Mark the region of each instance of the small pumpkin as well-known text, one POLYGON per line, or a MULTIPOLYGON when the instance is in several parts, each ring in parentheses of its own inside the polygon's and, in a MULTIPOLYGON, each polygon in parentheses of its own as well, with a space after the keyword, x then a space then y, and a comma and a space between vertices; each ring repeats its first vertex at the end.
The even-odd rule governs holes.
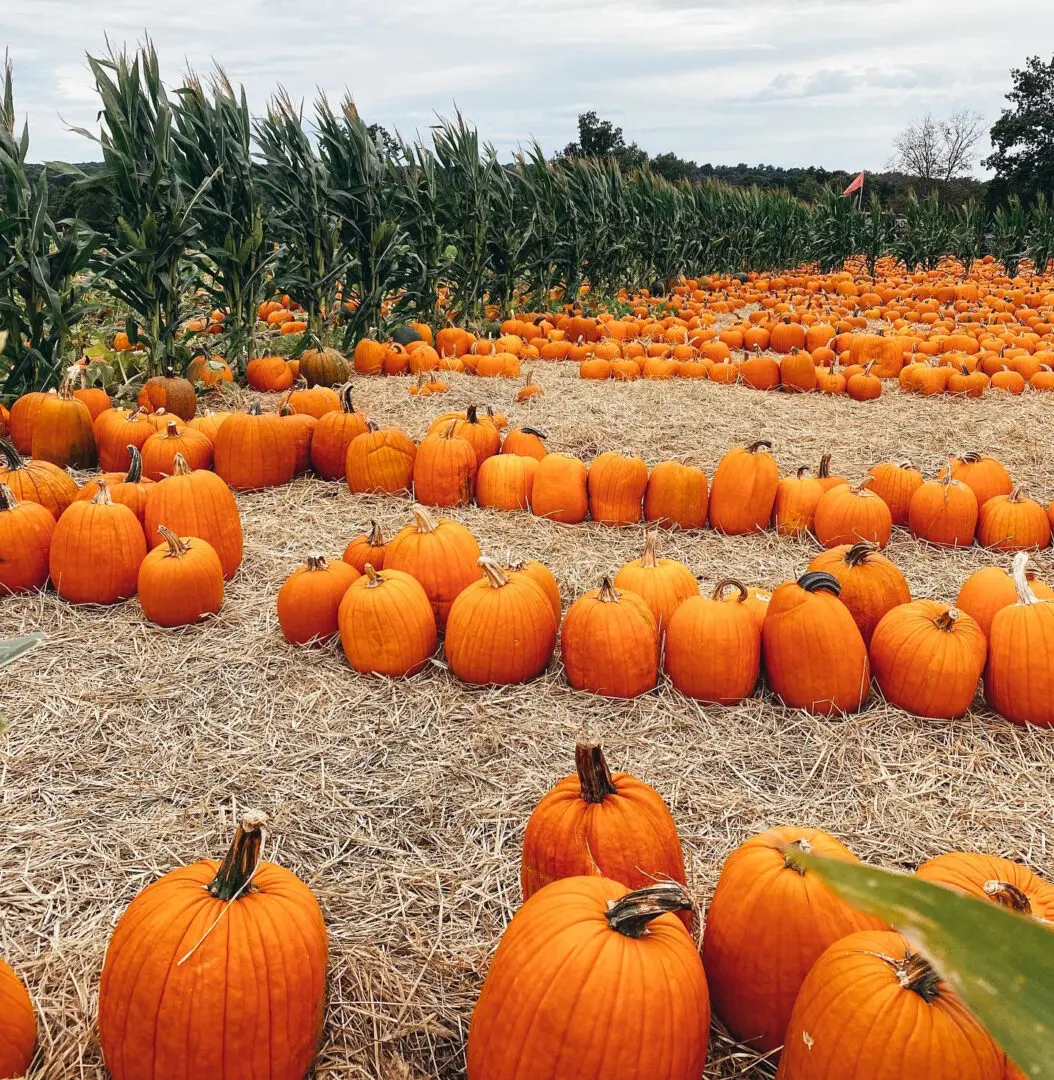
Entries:
POLYGON ((645 462, 637 457, 627 457, 614 452, 604 452, 594 459, 589 468, 587 484, 590 513, 595 521, 610 525, 626 525, 635 524, 641 520, 643 502, 648 482, 648 472, 645 462))
POLYGON ((139 451, 132 444, 128 448, 130 459, 130 464, 126 473, 107 473, 86 484, 77 494, 77 501, 92 500, 98 492, 101 480, 106 482, 113 502, 123 504, 131 509, 145 529, 145 511, 149 490, 155 481, 142 478, 142 460, 139 451))
POLYGON ((536 560, 525 560, 517 563, 510 567, 507 573, 525 575, 538 584, 548 598, 552 608, 556 625, 560 624, 562 613, 562 600, 558 584, 551 570, 544 564, 536 560))
POLYGON ((531 505, 535 516, 567 524, 577 524, 585 520, 589 512, 588 473, 586 465, 578 458, 561 454, 549 453, 539 463, 532 488, 531 505))
POLYGON ((295 475, 303 475, 311 470, 311 448, 316 428, 319 422, 317 418, 309 413, 297 413, 284 398, 279 404, 277 412, 280 419, 292 431, 295 454, 295 475))
POLYGON ((948 852, 930 859, 918 867, 915 874, 920 879, 949 887, 961 893, 994 903, 1007 909, 1049 923, 1054 923, 1054 886, 1020 863, 996 856, 963 852, 948 852))
POLYGON ((912 535, 935 545, 956 547, 972 545, 978 517, 978 501, 973 489, 946 473, 943 479, 927 481, 917 488, 911 498, 908 508, 908 523, 912 535))
MULTIPOLYGON (((501 434, 493 420, 486 416, 479 416, 477 405, 470 405, 464 417, 453 417, 453 436, 467 441, 476 454, 477 467, 487 458, 500 452, 501 434)), ((445 428, 446 423, 445 419, 439 427, 445 428)), ((437 425, 433 424, 430 433, 437 425)))
POLYGON ((0 959, 0 1077, 18 1078, 27 1073, 35 1052, 37 1039, 35 1011, 26 988, 13 970, 4 960, 0 959))
POLYGON ((539 461, 546 456, 547 451, 543 441, 548 437, 533 427, 517 427, 509 430, 504 438, 500 453, 531 457, 539 461))
POLYGON ((149 422, 146 410, 139 406, 136 410, 113 409, 107 410, 94 419, 93 430, 97 446, 99 467, 106 472, 117 472, 128 469, 130 464, 129 445, 139 449, 157 429, 149 422))
POLYGON ((345 549, 342 559, 362 574, 365 570, 366 563, 370 563, 377 570, 383 569, 383 565, 387 542, 384 532, 376 520, 371 520, 369 533, 360 535, 352 539, 345 549))
POLYGON ((336 390, 328 386, 309 387, 305 379, 299 377, 292 390, 283 398, 283 402, 295 413, 313 416, 317 421, 330 413, 341 411, 341 398, 336 390))
POLYGON ((718 464, 710 491, 709 517, 712 528, 729 535, 739 535, 765 530, 770 522, 779 482, 779 471, 774 458, 767 452, 773 444, 763 439, 747 446, 734 448, 726 453, 718 464))
POLYGON ((190 427, 178 428, 174 422, 169 422, 164 432, 156 432, 144 442, 141 451, 141 468, 149 480, 156 481, 172 474, 176 453, 180 454, 192 470, 210 469, 213 458, 213 447, 209 437, 190 427))
POLYGON ((662 643, 671 619, 682 603, 699 594, 698 583, 688 567, 678 561, 659 557, 657 553, 658 532, 654 528, 646 532, 643 552, 640 558, 633 560, 622 567, 614 579, 614 588, 630 591, 642 597, 654 614, 662 643))
POLYGON ((413 484, 415 497, 421 504, 437 507, 469 505, 474 495, 478 461, 475 450, 469 441, 456 435, 458 421, 451 421, 442 433, 426 435, 418 446, 413 465, 413 484))
POLYGON ((506 511, 529 510, 534 481, 538 466, 536 458, 505 454, 489 456, 480 466, 476 478, 476 501, 480 507, 506 511))
POLYGON ((54 396, 55 390, 50 392, 34 391, 21 395, 11 406, 7 421, 10 440, 19 453, 27 455, 31 454, 33 430, 40 409, 49 396, 54 396))
POLYGON ((1051 527, 1045 510, 1039 503, 1025 497, 1018 486, 1008 495, 996 495, 985 501, 980 507, 976 529, 976 540, 985 548, 1002 551, 1041 550, 1049 547, 1051 543, 1051 527))
POLYGON ((319 386, 328 387, 346 384, 351 373, 351 367, 348 362, 336 349, 329 347, 306 349, 299 357, 298 375, 306 381, 309 387, 319 386))
POLYGON ((706 524, 709 502, 707 476, 701 468, 685 463, 674 461, 659 462, 650 472, 645 492, 643 508, 645 521, 652 522, 664 528, 699 529, 706 524))
POLYGON ((148 552, 139 568, 137 585, 138 597, 146 618, 159 626, 169 628, 190 625, 219 612, 224 596, 223 569, 216 551, 208 542, 197 537, 180 537, 164 526, 158 530, 164 542, 148 552))
POLYGON ((200 383, 211 390, 225 383, 233 382, 234 375, 227 361, 222 357, 205 354, 199 354, 191 359, 187 366, 186 373, 187 380, 193 384, 200 383))
MULTIPOLYGON (((31 455, 34 460, 49 462, 62 468, 87 469, 95 466, 97 458, 92 416, 87 406, 72 395, 72 380, 75 374, 64 379, 58 393, 46 396, 39 408, 33 425, 31 455)), ((74 367, 72 372, 79 372, 80 368, 74 367)))
POLYGON ((965 484, 973 490, 979 508, 990 499, 998 495, 1008 495, 1012 493, 1014 485, 1005 467, 996 458, 977 452, 969 452, 957 457, 952 457, 949 462, 938 474, 938 480, 943 478, 950 472, 952 478, 965 484))
POLYGON ((286 579, 279 591, 277 599, 277 617, 285 640, 293 644, 326 644, 338 631, 338 612, 345 593, 360 574, 354 566, 344 560, 328 562, 322 555, 313 554, 286 579))
POLYGON ((296 375, 289 362, 278 356, 256 357, 248 362, 245 372, 247 385, 252 389, 261 392, 285 392, 293 386, 296 375))
POLYGON ((807 476, 808 466, 799 467, 796 476, 780 478, 773 506, 773 521, 780 536, 798 538, 809 535, 813 530, 816 507, 825 494, 825 489, 818 478, 807 476))
POLYGON ((816 537, 823 546, 829 548, 863 541, 875 544, 880 549, 886 546, 892 534, 892 515, 886 503, 875 493, 862 486, 852 487, 847 484, 841 484, 827 490, 816 505, 814 515, 814 530, 816 537))
POLYGON ((348 453, 352 441, 358 436, 368 433, 367 418, 364 413, 355 410, 352 400, 352 390, 350 382, 340 389, 340 411, 328 411, 321 416, 314 431, 310 449, 312 466, 317 475, 326 480, 336 480, 345 479, 348 453))
POLYGON ((907 526, 909 522, 908 512, 911 496, 925 482, 922 473, 909 462, 898 463, 890 462, 882 462, 869 470, 866 486, 880 496, 890 509, 893 526, 907 526))
POLYGON ((49 556, 53 533, 56 525, 55 518, 46 507, 31 501, 19 502, 7 484, 0 482, 0 594, 16 594, 41 588, 47 583, 49 569, 49 556))
POLYGON ((354 438, 348 446, 345 462, 345 473, 349 490, 354 493, 408 494, 412 487, 417 448, 412 439, 401 429, 394 427, 379 428, 374 422, 367 421, 368 430, 354 438))
POLYGON ((34 502, 46 507, 56 521, 77 496, 78 488, 76 483, 65 470, 49 462, 35 460, 25 461, 10 440, 0 438, 0 454, 5 460, 6 468, 0 468, 0 483, 6 484, 19 502, 34 502))
POLYGON ((137 397, 137 404, 152 412, 162 408, 186 421, 190 420, 195 416, 197 405, 196 393, 193 384, 187 379, 176 375, 173 368, 168 367, 163 376, 155 376, 145 382, 137 397))

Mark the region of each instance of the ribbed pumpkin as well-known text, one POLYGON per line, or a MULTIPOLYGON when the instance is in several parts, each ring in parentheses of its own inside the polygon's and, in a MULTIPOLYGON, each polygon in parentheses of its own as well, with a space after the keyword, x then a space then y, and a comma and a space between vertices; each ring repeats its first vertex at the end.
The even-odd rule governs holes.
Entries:
POLYGON ((881 921, 860 913, 836 896, 799 858, 802 853, 856 862, 856 858, 846 846, 822 830, 776 827, 746 840, 725 861, 707 915, 702 954, 715 1012, 737 1039, 767 1053, 781 1046, 795 999, 814 961, 835 941, 859 930, 885 928, 881 921))
POLYGON ((767 451, 772 444, 766 441, 759 441, 744 447, 736 447, 726 453, 718 464, 710 490, 709 517, 711 525, 720 532, 731 535, 738 535, 765 530, 770 522, 779 482, 779 473, 775 460, 767 451))
POLYGON ((9 1078, 20 1077, 27 1073, 35 1051, 36 1043, 36 1019, 33 1005, 24 985, 8 964, 0 958, 0 1077, 9 1078))
POLYGON ((847 484, 841 484, 826 491, 815 507, 814 518, 814 533, 824 547, 830 548, 863 541, 873 543, 881 549, 889 542, 892 530, 891 512, 885 502, 875 493, 864 487, 852 487, 847 484))
POLYGON ((284 484, 293 479, 296 469, 296 447, 292 430, 275 413, 263 414, 259 403, 254 403, 247 411, 234 414, 225 421, 217 434, 214 450, 214 471, 234 489, 240 491, 257 490, 284 484))
POLYGON ((384 343, 367 338, 362 338, 356 344, 353 354, 353 364, 354 370, 357 374, 366 376, 383 374, 385 361, 389 349, 384 343))
POLYGON ((610 525, 627 525, 639 523, 642 515, 642 505, 648 482, 647 466, 641 458, 629 457, 610 451, 598 455, 589 466, 587 486, 590 512, 594 521, 610 525))
MULTIPOLYGON (((476 455, 477 465, 481 464, 486 458, 499 453, 501 445, 501 436, 497 427, 490 418, 478 416, 478 407, 474 405, 468 407, 464 418, 456 417, 452 420, 454 436, 466 440, 472 447, 476 455)), ((437 421, 430 429, 430 433, 434 432, 437 426, 442 430, 446 428, 446 421, 437 421)))
POLYGON ((346 561, 326 560, 322 555, 313 554, 290 574, 279 590, 277 600, 278 623, 287 642, 300 645, 308 644, 321 645, 328 643, 338 631, 338 611, 344 595, 351 584, 361 576, 358 570, 346 561))
POLYGON ((1008 495, 997 495, 987 500, 980 507, 976 531, 977 541, 984 547, 994 550, 1006 551, 1039 550, 1049 547, 1051 542, 1051 528, 1045 509, 1038 503, 1023 496, 1018 486, 1008 495))
POLYGON ((989 652, 984 682, 986 699, 994 710, 1010 722, 1047 727, 1054 726, 1054 600, 1041 600, 1036 597, 1026 578, 1027 555, 1022 552, 1014 557, 1013 574, 1018 602, 998 611, 993 618, 989 638, 989 652))
POLYGON ((254 390, 262 392, 284 392, 292 386, 296 378, 296 374, 290 364, 284 358, 276 356, 256 357, 247 363, 245 372, 247 385, 254 390))
POLYGON ((139 452, 133 445, 129 445, 130 465, 126 473, 106 473, 84 485, 77 494, 77 501, 85 501, 93 499, 98 492, 101 480, 107 483, 112 501, 126 506, 134 512, 140 523, 145 525, 145 508, 150 488, 154 485, 154 481, 142 478, 142 460, 139 452))
POLYGON ((47 395, 41 404, 34 421, 30 456, 35 460, 48 462, 63 468, 85 469, 94 467, 97 459, 92 416, 86 405, 73 397, 71 380, 66 378, 56 395, 47 395))
POLYGON ((469 529, 457 522, 445 519, 435 520, 422 506, 413 506, 413 522, 403 527, 388 543, 385 555, 385 570, 394 569, 409 573, 421 583, 431 603, 438 628, 444 630, 452 602, 462 590, 481 576, 478 563, 481 554, 476 539, 469 529))
POLYGON ((145 410, 139 407, 135 411, 114 409, 107 410, 98 416, 93 425, 94 436, 97 444, 99 468, 108 472, 117 472, 128 469, 130 462, 128 446, 134 446, 140 449, 149 437, 155 433, 155 428, 149 421, 145 410))
POLYGON ((360 435, 369 433, 365 414, 354 409, 351 384, 346 384, 340 390, 340 410, 327 412, 319 418, 311 443, 311 460, 313 469, 322 479, 331 480, 344 479, 346 475, 348 452, 352 441, 360 435))
POLYGON ((311 891, 290 870, 260 859, 266 816, 251 810, 245 814, 223 863, 206 859, 170 872, 139 893, 119 919, 106 953, 99 993, 98 1026, 104 1061, 113 1080, 139 1080, 167 1075, 222 1077, 226 1080, 302 1080, 315 1056, 323 1024, 328 941, 322 915, 311 891))
POLYGON ((56 525, 55 518, 47 508, 31 501, 19 502, 8 485, 0 482, 0 595, 20 593, 40 588, 47 582, 49 570, 49 554, 54 530, 56 525))
POLYGON ((284 400, 279 405, 277 412, 280 419, 292 432, 295 454, 295 475, 302 475, 311 470, 311 448, 318 419, 309 413, 298 413, 284 400))
POLYGON ((152 412, 162 408, 176 415, 184 421, 188 421, 195 416, 197 404, 196 392, 192 383, 185 378, 176 375, 174 369, 169 366, 163 376, 156 376, 147 380, 137 395, 137 404, 152 412))
POLYGON ((761 655, 761 639, 760 624, 745 604, 750 592, 746 586, 732 578, 716 584, 712 597, 693 596, 683 601, 670 619, 665 638, 664 669, 677 689, 688 696, 703 701, 726 705, 737 703, 753 693, 760 675, 761 655), (737 591, 729 603, 722 598, 729 587, 737 591))
POLYGON ((493 959, 470 1024, 467 1052, 467 1080, 573 1080, 598 1077, 613 1080, 699 1080, 705 1068, 710 1019, 706 980, 695 944, 674 912, 691 911, 691 901, 682 886, 673 882, 655 883, 635 892, 605 877, 575 877, 555 882, 532 897, 512 918, 493 959))
POLYGON ((930 1080, 1004 1080, 1004 1055, 952 990, 900 934, 889 932, 861 932, 846 937, 826 949, 804 980, 788 1025, 776 1080, 844 1080, 848 1075, 861 1080, 883 1080, 887 1077, 926 1077, 930 1080))
POLYGON ((56 524, 49 553, 49 574, 59 596, 72 603, 109 604, 132 596, 136 593, 138 572, 147 550, 143 529, 137 517, 127 506, 113 503, 105 482, 101 482, 99 491, 93 500, 71 504, 56 524))
POLYGON ((232 413, 224 411, 217 411, 198 415, 188 422, 186 426, 203 434, 214 444, 216 435, 221 425, 232 413))
POLYGON ((653 689, 657 682, 659 659, 659 639, 658 626, 650 607, 642 597, 630 591, 620 593, 606 577, 600 588, 587 592, 572 604, 565 615, 561 631, 561 649, 567 677, 572 687, 609 697, 632 698, 653 689))
POLYGON ((973 490, 964 483, 946 475, 943 479, 927 481, 914 492, 909 503, 908 520, 910 531, 917 538, 940 546, 968 546, 973 543, 978 517, 978 502, 973 490))
POLYGON ((903 366, 904 358, 903 349, 896 339, 874 334, 861 334, 855 333, 849 336, 849 358, 851 364, 863 366, 874 364, 874 374, 881 379, 894 379, 898 377, 903 366))
MULTIPOLYGON (((971 488, 976 496, 978 508, 990 499, 998 495, 1009 495, 1013 490, 1013 482, 1004 466, 996 458, 977 452, 970 452, 949 460, 951 477, 971 488)), ((938 473, 938 478, 944 478, 948 473, 948 465, 938 473)))
POLYGON ((345 549, 342 559, 357 570, 361 575, 365 570, 365 566, 368 562, 377 570, 383 569, 387 540, 381 527, 376 520, 371 520, 369 533, 360 535, 352 539, 345 549))
POLYGON ((787 706, 822 715, 859 710, 867 699, 870 685, 870 672, 866 646, 851 613, 838 597, 842 586, 830 573, 809 571, 795 582, 783 583, 773 593, 762 629, 764 663, 770 687, 787 706))
POLYGON ((34 502, 46 507, 56 520, 77 497, 77 484, 64 469, 45 461, 25 461, 9 440, 0 438, 0 454, 5 460, 6 468, 0 468, 0 483, 6 484, 19 502, 34 502))
POLYGON ((686 884, 683 856, 675 822, 662 797, 653 788, 626 772, 611 773, 600 745, 579 742, 575 750, 576 772, 559 781, 538 803, 528 821, 524 835, 520 878, 524 901, 555 880, 577 876, 603 876, 637 889, 659 879, 686 884))
POLYGON ((285 400, 295 413, 311 415, 318 421, 330 413, 338 413, 342 410, 340 394, 333 387, 319 385, 310 388, 304 379, 298 379, 294 387, 286 397, 285 400))
POLYGON ((924 482, 923 474, 908 462, 898 464, 891 462, 884 462, 872 467, 869 471, 869 478, 865 483, 868 488, 880 496, 890 509, 893 526, 908 526, 908 509, 912 495, 924 482))
POLYGON ((417 448, 412 439, 401 429, 394 427, 380 428, 368 421, 369 430, 355 437, 348 447, 345 463, 345 473, 349 490, 353 493, 372 493, 405 494, 411 492, 417 448))
POLYGON ((469 505, 473 499, 478 462, 472 444, 456 435, 457 421, 451 421, 441 433, 427 435, 418 445, 413 468, 414 495, 417 501, 429 506, 442 507, 469 505))
POLYGON ((952 719, 964 715, 973 701, 986 659, 987 643, 983 630, 968 614, 940 602, 922 599, 893 608, 879 622, 870 641, 869 652, 873 674, 887 701, 906 711, 920 716, 941 719, 952 719))
POLYGON ((673 460, 657 463, 650 473, 644 497, 644 519, 666 528, 701 529, 706 523, 709 503, 707 476, 701 468, 673 460))
POLYGON ((46 399, 55 394, 54 390, 49 393, 33 391, 22 395, 12 405, 9 413, 8 426, 11 441, 19 453, 29 455, 32 448, 33 427, 40 409, 46 399))
MULTIPOLYGON (((1018 598, 1012 575, 1001 567, 986 567, 976 571, 964 582, 956 601, 956 606, 974 618, 985 634, 986 638, 990 636, 991 625, 997 611, 1014 604, 1018 598)), ((1034 571, 1026 568, 1026 578, 1036 598, 1054 600, 1054 590, 1036 577, 1034 571)))
POLYGON ((816 507, 825 494, 825 490, 819 479, 807 476, 808 467, 802 466, 794 477, 783 477, 779 481, 773 506, 773 521, 780 536, 798 538, 810 534, 813 529, 816 507))
POLYGON ((338 622, 342 647, 349 664, 355 671, 393 677, 409 676, 422 669, 434 653, 437 645, 437 630, 433 607, 422 585, 410 573, 389 569, 379 571, 367 562, 362 577, 352 583, 345 593, 338 612, 338 622))
POLYGON ((451 672, 462 681, 474 685, 511 685, 529 681, 544 671, 552 655, 555 644, 557 626, 550 600, 540 585, 524 574, 507 574, 496 561, 482 556, 479 560, 482 576, 465 587, 451 604, 445 630, 444 648, 451 672))
POLYGON ((535 516, 567 524, 576 524, 585 520, 589 512, 588 473, 586 466, 580 459, 566 455, 550 453, 539 462, 532 489, 532 509, 535 516))
POLYGON ((237 503, 227 484, 214 473, 204 470, 192 471, 183 459, 177 455, 173 468, 173 474, 149 488, 144 515, 144 529, 151 545, 156 546, 163 542, 158 530, 162 524, 181 536, 196 536, 206 541, 214 548, 221 562, 225 579, 231 580, 241 563, 243 554, 243 531, 237 503))
POLYGON ((562 601, 558 584, 551 570, 544 564, 535 560, 527 560, 518 562, 509 568, 508 573, 525 575, 538 584, 546 595, 551 605, 557 625, 560 623, 562 612, 562 601))
POLYGON ((537 458, 507 454, 489 456, 480 466, 476 478, 476 501, 480 507, 506 511, 529 510, 534 481, 538 466, 537 458))
POLYGON ((211 468, 214 447, 208 437, 195 429, 187 427, 178 428, 174 422, 169 422, 165 431, 153 433, 143 444, 141 450, 142 470, 149 480, 158 481, 164 477, 172 475, 176 454, 180 454, 192 470, 211 468))
POLYGON ((168 628, 190 625, 220 611, 224 596, 223 569, 215 549, 207 542, 197 537, 179 537, 162 525, 159 530, 164 542, 147 553, 139 569, 138 578, 138 597, 146 618, 157 625, 168 628))
POLYGON ((799 393, 817 390, 817 371, 814 361, 808 352, 796 349, 783 356, 780 362, 780 375, 781 389, 787 392, 799 393))
POLYGON ((347 383, 352 368, 348 362, 336 349, 329 347, 306 349, 299 357, 298 375, 307 381, 310 388, 319 385, 326 387, 347 383))
POLYGON ((547 451, 544 444, 545 434, 532 427, 518 427, 508 430, 502 444, 501 453, 532 457, 539 461, 546 456, 547 451))
POLYGON ((1031 916, 1049 923, 1054 923, 1054 885, 1044 880, 1022 864, 998 856, 961 852, 950 852, 935 857, 920 865, 915 875, 923 880, 943 885, 965 894, 997 904, 1017 913, 1031 916))
POLYGON ((622 567, 614 579, 615 589, 632 591, 646 601, 654 616, 658 627, 661 642, 664 638, 672 616, 681 604, 689 598, 699 594, 699 586, 693 574, 685 565, 675 560, 657 557, 658 532, 651 528, 646 534, 643 552, 640 558, 633 560, 622 567))

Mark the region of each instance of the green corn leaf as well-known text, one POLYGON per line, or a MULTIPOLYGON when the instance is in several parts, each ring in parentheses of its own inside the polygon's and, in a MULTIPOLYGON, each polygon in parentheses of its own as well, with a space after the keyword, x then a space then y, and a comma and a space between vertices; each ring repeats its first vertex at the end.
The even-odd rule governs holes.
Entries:
POLYGON ((36 648, 44 641, 44 633, 37 632, 24 636, 0 641, 0 668, 4 667, 36 648))
POLYGON ((1054 1076, 1054 930, 1039 921, 916 878, 854 863, 805 855, 805 864, 856 909, 884 918, 918 947, 1030 1080, 1046 1080, 1054 1076))

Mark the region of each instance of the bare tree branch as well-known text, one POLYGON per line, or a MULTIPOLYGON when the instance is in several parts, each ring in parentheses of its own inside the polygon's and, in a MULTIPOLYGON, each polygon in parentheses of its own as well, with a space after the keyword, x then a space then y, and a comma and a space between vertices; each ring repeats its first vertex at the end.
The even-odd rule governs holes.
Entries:
POLYGON ((891 167, 930 183, 945 183, 968 172, 974 161, 976 148, 985 131, 983 115, 961 108, 946 119, 938 120, 930 112, 919 120, 914 121, 898 135, 894 142, 894 153, 889 163, 891 167))

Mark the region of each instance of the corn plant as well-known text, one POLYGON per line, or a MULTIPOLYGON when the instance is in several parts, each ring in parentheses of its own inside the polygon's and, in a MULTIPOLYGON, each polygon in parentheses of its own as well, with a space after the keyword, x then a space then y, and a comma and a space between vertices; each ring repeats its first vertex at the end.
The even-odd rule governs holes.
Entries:
POLYGON ((1029 226, 1028 213, 1015 194, 1008 199, 1006 204, 997 209, 992 219, 988 245, 991 252, 1010 277, 1016 276, 1019 271, 1020 263, 1028 256, 1029 226))
POLYGON ((953 234, 952 220, 934 193, 921 201, 912 193, 907 204, 903 221, 899 224, 897 234, 892 245, 893 254, 910 270, 921 269, 934 270, 952 246, 953 234))
POLYGON ((833 191, 827 191, 821 201, 814 209, 809 221, 809 257, 818 263, 822 271, 827 272, 840 269, 848 258, 857 253, 858 240, 861 230, 858 221, 860 214, 852 201, 833 191))
POLYGON ((882 209, 880 200, 876 193, 872 192, 866 210, 857 213, 856 218, 857 233, 856 240, 857 253, 864 255, 869 276, 874 277, 877 262, 890 248, 896 222, 891 215, 882 209))
POLYGON ((32 184, 25 169, 30 137, 27 124, 16 137, 12 69, 9 61, 4 68, 3 98, 0 104, 0 310, 0 325, 5 341, 0 348, 0 368, 5 394, 11 395, 56 384, 70 359, 71 336, 77 323, 95 308, 86 300, 92 277, 86 273, 100 237, 85 225, 75 221, 55 222, 49 212, 47 170, 32 184))
POLYGON ((983 256, 986 250, 987 215, 983 204, 977 200, 970 200, 952 210, 951 241, 949 247, 949 253, 956 257, 962 264, 964 275, 969 273, 974 263, 983 256))
POLYGON ((491 302, 497 306, 503 317, 511 313, 518 287, 524 276, 531 239, 531 223, 526 211, 526 194, 516 170, 504 167, 494 160, 490 164, 490 177, 489 212, 487 220, 486 246, 488 275, 488 295, 491 302))
POLYGON ((1028 228, 1026 252, 1033 265, 1034 273, 1045 273, 1049 261, 1054 257, 1054 200, 1048 199, 1045 193, 1039 192, 1028 216, 1028 228))
POLYGON ((243 87, 237 94, 225 73, 218 68, 206 89, 198 77, 191 72, 182 87, 175 91, 175 167, 187 190, 204 189, 192 212, 198 228, 197 243, 210 273, 201 282, 215 305, 225 312, 226 353, 229 363, 245 362, 255 357, 256 312, 269 286, 266 275, 277 254, 265 236, 263 195, 260 175, 251 155, 252 124, 243 87))

